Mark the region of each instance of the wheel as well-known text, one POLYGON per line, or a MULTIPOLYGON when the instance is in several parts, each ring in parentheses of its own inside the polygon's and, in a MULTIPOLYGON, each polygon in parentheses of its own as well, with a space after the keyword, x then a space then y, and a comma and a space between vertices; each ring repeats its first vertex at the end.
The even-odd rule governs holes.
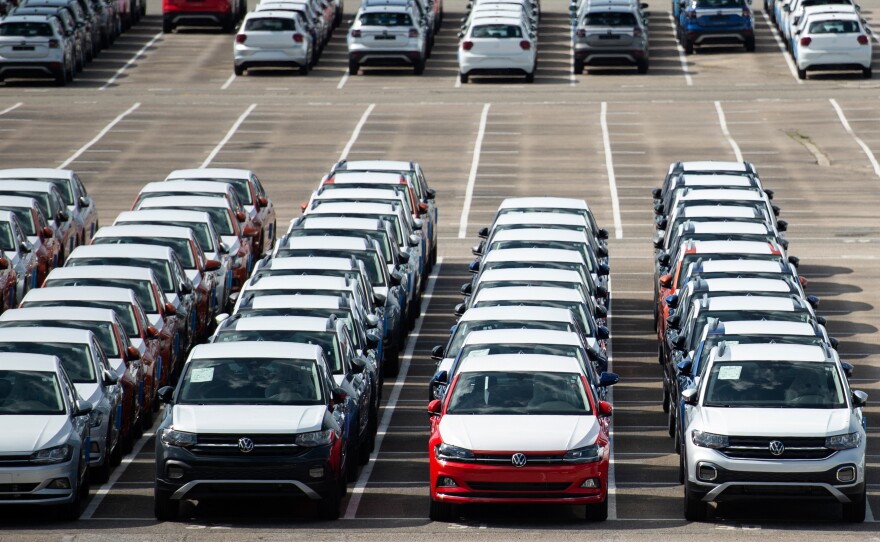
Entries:
POLYGON ((686 480, 685 471, 685 459, 683 451, 679 455, 679 463, 678 476, 679 484, 684 484, 686 480))
POLYGON ((76 59, 75 67, 75 71, 78 73, 83 71, 85 64, 84 52, 80 51, 76 59))
POLYGON ((68 82, 68 70, 66 66, 63 66, 55 75, 55 83, 59 86, 65 86, 68 82))
POLYGON ((104 458, 103 463, 97 467, 90 469, 92 478, 96 482, 100 484, 104 483, 109 479, 111 470, 109 450, 105 449, 104 458))
POLYGON ((154 489, 154 515, 158 521, 177 521, 179 517, 180 506, 180 502, 176 500, 172 500, 170 492, 162 491, 158 489, 154 489))
POLYGON ((398 349, 395 341, 394 347, 389 351, 387 356, 383 365, 383 372, 385 377, 396 377, 399 372, 399 349, 398 349))
POLYGON ((694 53, 694 45, 685 35, 682 36, 683 46, 685 50, 685 53, 689 55, 694 53))
POLYGON ((359 442, 357 447, 350 450, 346 458, 345 465, 345 482, 348 483, 357 481, 358 475, 358 466, 361 452, 364 447, 365 442, 359 442))
POLYGON ((299 68, 299 74, 304 76, 308 75, 310 67, 308 61, 307 61, 300 65, 299 68))
POLYGON ((707 504, 692 495, 685 484, 684 507, 684 516, 687 521, 705 521, 707 513, 707 504))
POLYGON ((153 424, 153 407, 149 406, 143 409, 140 426, 141 430, 145 432, 150 430, 153 424))
POLYGON ((451 522, 458 519, 457 507, 455 504, 432 500, 430 504, 429 513, 429 519, 433 521, 444 522, 451 522))
POLYGON ((236 76, 240 76, 244 75, 245 70, 244 68, 240 66, 234 65, 234 73, 236 76))
POLYGON ((676 433, 676 409, 671 407, 668 410, 668 418, 667 422, 668 426, 668 433, 670 437, 675 437, 676 433))
POLYGON ((359 70, 359 64, 355 61, 350 59, 349 64, 349 74, 352 75, 357 75, 359 70))
POLYGON ((469 75, 464 73, 459 73, 459 81, 463 84, 464 84, 468 83, 469 79, 469 75))
POLYGON ((852 502, 842 504, 842 517, 843 521, 851 523, 860 523, 865 520, 866 512, 866 491, 864 488, 860 495, 853 498, 852 502))
POLYGON ((866 79, 871 79, 872 77, 872 67, 868 66, 870 67, 862 68, 863 76, 866 79))
POLYGON ((637 66, 637 72, 640 74, 644 74, 648 73, 649 65, 647 60, 643 61, 640 61, 637 66))
POLYGON ((414 75, 422 75, 424 71, 425 67, 425 61, 424 59, 420 59, 416 61, 415 61, 413 65, 413 71, 414 75))
POLYGON ((585 519, 588 521, 606 521, 608 514, 608 501, 607 496, 603 501, 599 503, 586 505, 585 510, 585 519))
POLYGON ((533 70, 532 72, 525 75, 525 82, 530 84, 534 82, 535 78, 535 71, 533 70))
POLYGON ((333 520, 338 519, 339 515, 340 502, 341 500, 338 487, 334 483, 334 485, 329 494, 317 503, 317 514, 319 519, 326 520, 333 520))
POLYGON ((575 75, 583 74, 584 70, 584 64, 583 60, 575 59, 574 63, 573 72, 575 75))
POLYGON ((83 503, 88 496, 89 490, 89 476, 88 469, 86 466, 86 473, 82 480, 78 485, 77 491, 72 502, 61 505, 58 510, 58 518, 65 521, 74 521, 78 520, 82 512, 83 503))
POLYGON ((751 39, 746 39, 744 46, 746 51, 749 52, 754 52, 756 49, 756 43, 754 38, 749 38, 751 39))
POLYGON ((172 23, 169 19, 165 19, 163 20, 162 29, 163 33, 172 33, 174 28, 172 23))
POLYGON ((798 78, 802 80, 806 79, 807 75, 807 73, 805 69, 802 69, 798 68, 797 70, 798 78))

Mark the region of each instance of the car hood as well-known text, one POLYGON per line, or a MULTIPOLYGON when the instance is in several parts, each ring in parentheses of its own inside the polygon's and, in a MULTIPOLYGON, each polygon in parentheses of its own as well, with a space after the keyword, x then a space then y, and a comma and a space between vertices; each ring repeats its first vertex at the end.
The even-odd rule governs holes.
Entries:
POLYGON ((598 420, 593 416, 553 415, 446 415, 440 421, 439 430, 443 442, 471 450, 486 451, 562 451, 589 445, 595 442, 599 433, 598 420))
POLYGON ((75 383, 74 387, 81 398, 92 403, 94 407, 97 407, 99 402, 102 397, 102 391, 100 387, 97 383, 75 383))
POLYGON ((173 410, 173 427, 177 430, 195 433, 295 433, 321 430, 327 407, 323 405, 299 406, 255 405, 174 405, 173 410))
POLYGON ((122 358, 118 358, 107 357, 108 364, 114 371, 118 375, 121 380, 127 369, 125 362, 122 358))
POLYGON ((847 433, 850 429, 851 414, 849 409, 751 408, 722 408, 702 407, 701 412, 702 429, 714 433, 731 436, 810 437, 847 433), (761 420, 761 424, 756 424, 754 420, 761 420))
POLYGON ((0 427, 4 436, 0 441, 0 453, 6 453, 23 452, 28 453, 55 445, 59 445, 66 441, 68 424, 68 419, 66 415, 47 415, 43 416, 25 415, 4 415, 0 420, 0 427))

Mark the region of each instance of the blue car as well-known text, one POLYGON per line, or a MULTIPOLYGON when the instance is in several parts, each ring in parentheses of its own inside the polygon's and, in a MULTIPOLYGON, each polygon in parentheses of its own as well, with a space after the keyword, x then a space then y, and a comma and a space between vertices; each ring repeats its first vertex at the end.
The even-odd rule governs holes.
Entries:
POLYGON ((749 53, 755 51, 754 19, 750 4, 752 0, 686 0, 680 11, 679 18, 679 31, 681 43, 687 54, 693 54, 695 46, 710 44, 742 44, 749 53))

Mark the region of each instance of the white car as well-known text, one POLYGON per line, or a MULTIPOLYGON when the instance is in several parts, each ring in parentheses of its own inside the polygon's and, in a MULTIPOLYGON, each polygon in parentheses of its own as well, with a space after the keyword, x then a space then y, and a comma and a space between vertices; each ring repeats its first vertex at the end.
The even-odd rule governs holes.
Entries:
POLYGON ((867 401, 867 393, 850 390, 841 366, 829 347, 812 345, 768 344, 721 344, 713 348, 700 385, 681 392, 684 403, 684 443, 680 465, 685 478, 684 517, 692 521, 705 520, 708 503, 785 495, 790 499, 801 496, 841 503, 844 522, 862 522, 866 514, 866 435, 862 410, 867 401))
POLYGON ((872 78, 872 49, 871 40, 857 14, 852 14, 827 14, 806 18, 803 29, 795 42, 794 53, 799 79, 806 79, 807 71, 824 70, 861 70, 864 78, 872 78))
POLYGON ((427 53, 427 39, 424 26, 416 18, 416 14, 413 8, 407 6, 391 5, 378 5, 360 9, 352 25, 347 38, 349 63, 349 74, 356 75, 362 65, 412 65, 414 74, 419 76, 424 72, 427 53))
POLYGON ((18 77, 49 77, 54 79, 58 85, 63 86, 74 78, 75 66, 73 40, 67 37, 60 23, 55 17, 46 15, 12 15, 5 18, 0 25, 0 77, 7 79, 18 77))
POLYGON ((494 17, 481 19, 472 22, 463 36, 458 48, 459 78, 462 83, 467 83, 471 75, 502 75, 523 74, 527 83, 533 83, 537 66, 537 36, 530 27, 525 24, 521 17, 494 17))
POLYGON ((285 68, 297 68, 301 75, 308 75, 313 55, 313 44, 310 34, 295 14, 287 11, 261 11, 250 13, 246 16, 238 33, 235 37, 233 56, 234 56, 233 68, 236 75, 243 75, 245 71, 254 68, 280 67, 285 68))

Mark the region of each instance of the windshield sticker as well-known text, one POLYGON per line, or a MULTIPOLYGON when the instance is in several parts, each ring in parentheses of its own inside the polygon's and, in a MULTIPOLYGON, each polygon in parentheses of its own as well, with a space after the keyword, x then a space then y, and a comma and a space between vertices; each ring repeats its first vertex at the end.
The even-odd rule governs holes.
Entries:
POLYGON ((213 379, 214 367, 208 368, 195 368, 191 371, 190 380, 191 383, 207 382, 211 382, 213 379))
POLYGON ((719 368, 718 377, 719 380, 739 380, 742 369, 742 366, 723 366, 719 368))
POLYGON ((489 355, 490 351, 490 349, 475 349, 477 350, 473 350, 468 353, 467 357, 476 357, 485 356, 489 355))

